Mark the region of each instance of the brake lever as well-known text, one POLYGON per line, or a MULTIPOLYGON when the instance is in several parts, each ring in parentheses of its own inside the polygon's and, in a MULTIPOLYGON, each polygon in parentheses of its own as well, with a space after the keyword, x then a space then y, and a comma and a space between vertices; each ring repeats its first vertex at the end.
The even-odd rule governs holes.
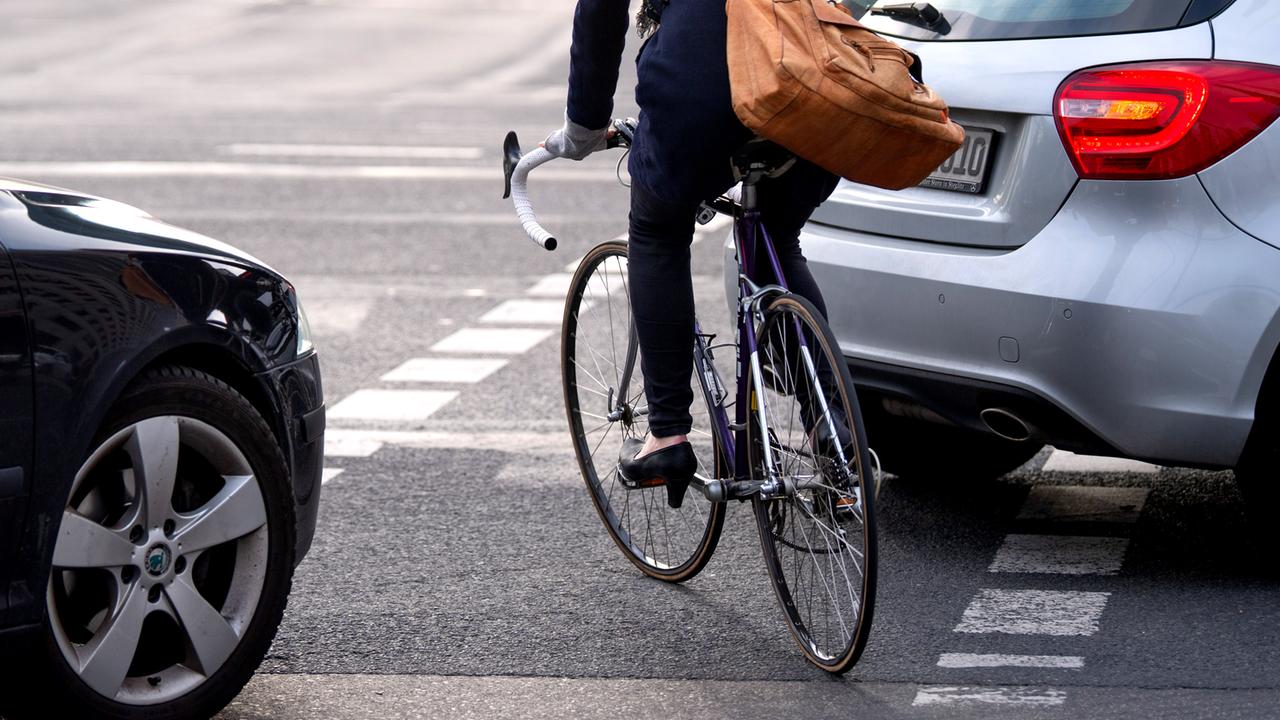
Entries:
POLYGON ((629 148, 632 144, 638 121, 632 118, 614 120, 611 127, 614 132, 607 139, 606 148, 611 149, 620 147, 629 148))
POLYGON ((517 135, 515 131, 510 131, 504 139, 503 148, 504 192, 503 199, 509 199, 511 192, 511 179, 514 171, 523 156, 519 144, 517 135))

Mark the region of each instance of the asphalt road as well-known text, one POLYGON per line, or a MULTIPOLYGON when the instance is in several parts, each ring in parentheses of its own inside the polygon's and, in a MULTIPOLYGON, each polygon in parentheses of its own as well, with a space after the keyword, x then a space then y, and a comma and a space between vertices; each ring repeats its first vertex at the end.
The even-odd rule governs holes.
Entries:
MULTIPOLYGON (((500 193, 499 145, 506 130, 517 129, 529 147, 561 121, 572 2, 399 0, 175 0, 166 2, 0 1, 6 39, 0 46, 0 173, 72 187, 138 205, 159 217, 241 246, 294 280, 315 328, 331 410, 363 390, 457 393, 420 418, 424 394, 401 406, 382 395, 379 418, 335 417, 318 536, 298 574, 284 625, 259 674, 221 718, 631 717, 1280 717, 1280 583, 1263 572, 1244 533, 1241 502, 1229 474, 1107 463, 1045 453, 999 482, 983 486, 886 480, 881 499, 882 568, 875 625, 867 653, 849 677, 834 680, 807 666, 788 637, 768 586, 747 506, 733 508, 717 555, 703 575, 678 588, 645 579, 618 555, 587 501, 568 445, 559 387, 556 277, 590 246, 624 232, 627 194, 614 176, 617 154, 547 169, 534 183, 539 210, 563 242, 550 254, 523 240, 500 193), (477 383, 390 381, 382 377, 411 359, 447 357, 498 359, 495 371, 477 383), (443 352, 435 344, 471 328, 541 331, 523 353, 443 352), (507 320, 485 315, 499 308, 532 313, 507 320)), ((729 330, 720 290, 720 235, 712 231, 694 246, 694 271, 702 317, 713 329, 729 330)), ((635 78, 625 61, 618 115, 635 112, 626 92, 635 78)))

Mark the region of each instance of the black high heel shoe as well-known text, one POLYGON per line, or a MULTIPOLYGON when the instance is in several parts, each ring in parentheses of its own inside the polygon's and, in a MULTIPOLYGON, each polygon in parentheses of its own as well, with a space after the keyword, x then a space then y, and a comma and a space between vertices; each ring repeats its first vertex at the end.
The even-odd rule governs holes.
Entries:
POLYGON ((690 443, 686 441, 651 453, 641 458, 635 457, 644 446, 641 440, 633 438, 624 441, 619 460, 618 471, 619 478, 623 485, 633 489, 666 486, 668 505, 673 508, 680 508, 689 485, 697 468, 697 460, 690 443))

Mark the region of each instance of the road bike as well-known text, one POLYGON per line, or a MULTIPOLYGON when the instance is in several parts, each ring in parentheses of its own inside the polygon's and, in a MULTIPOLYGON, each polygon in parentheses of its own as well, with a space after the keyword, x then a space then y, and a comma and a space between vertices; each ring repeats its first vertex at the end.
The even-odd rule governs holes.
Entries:
MULTIPOLYGON (((810 661, 830 673, 844 673, 856 664, 867 642, 873 612, 877 565, 874 505, 879 473, 868 446, 853 384, 840 349, 824 318, 808 300, 789 292, 779 262, 757 208, 758 182, 786 171, 796 158, 772 143, 757 139, 735 154, 734 165, 741 182, 732 192, 702 205, 697 221, 707 223, 719 213, 733 217, 738 286, 735 342, 717 345, 696 320, 690 344, 693 355, 694 425, 689 437, 699 461, 689 497, 680 508, 669 508, 663 487, 629 487, 618 472, 620 454, 634 453, 649 432, 638 341, 632 325, 626 242, 608 241, 587 251, 573 273, 563 316, 561 356, 564 398, 573 445, 590 497, 609 534, 630 562, 649 576, 669 582, 688 581, 706 566, 718 544, 729 500, 751 501, 768 574, 792 635, 810 661), (732 395, 723 381, 714 353, 734 348, 736 387, 732 395), (754 283, 761 262, 772 271, 773 284, 754 283)), ((512 197, 525 232, 539 246, 553 251, 558 241, 538 223, 526 190, 529 171, 556 157, 542 147, 522 155, 515 133, 509 133, 504 146, 505 197, 512 197)), ((614 120, 610 147, 630 147, 635 120, 614 120)))

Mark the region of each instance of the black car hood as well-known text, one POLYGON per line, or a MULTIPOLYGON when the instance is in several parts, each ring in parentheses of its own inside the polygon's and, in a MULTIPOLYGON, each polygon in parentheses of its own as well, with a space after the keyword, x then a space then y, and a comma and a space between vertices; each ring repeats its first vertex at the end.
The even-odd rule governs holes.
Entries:
POLYGON ((31 220, 51 228, 75 234, 169 251, 183 252, 231 261, 279 274, 262 261, 235 247, 212 238, 168 224, 131 205, 76 191, 0 176, 0 190, 10 194, 26 206, 31 220))

